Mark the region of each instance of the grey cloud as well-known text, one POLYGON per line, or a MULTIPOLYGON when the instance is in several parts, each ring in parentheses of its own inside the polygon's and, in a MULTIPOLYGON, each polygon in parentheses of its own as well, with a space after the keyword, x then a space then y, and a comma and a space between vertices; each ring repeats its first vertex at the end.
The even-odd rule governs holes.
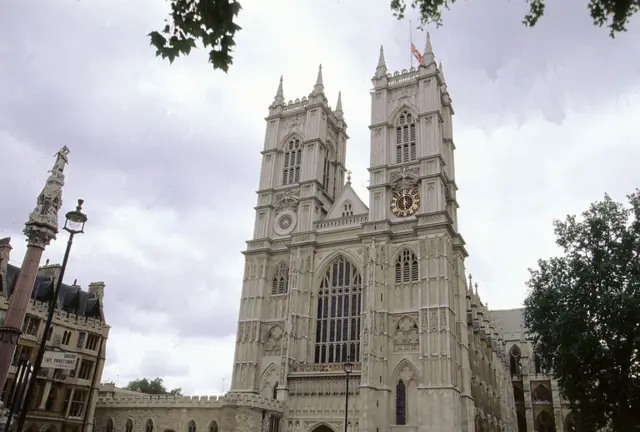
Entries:
POLYGON ((187 364, 173 360, 164 353, 159 351, 148 350, 145 354, 140 365, 141 370, 143 370, 146 375, 152 379, 155 377, 159 377, 184 376, 189 374, 189 368, 187 364))

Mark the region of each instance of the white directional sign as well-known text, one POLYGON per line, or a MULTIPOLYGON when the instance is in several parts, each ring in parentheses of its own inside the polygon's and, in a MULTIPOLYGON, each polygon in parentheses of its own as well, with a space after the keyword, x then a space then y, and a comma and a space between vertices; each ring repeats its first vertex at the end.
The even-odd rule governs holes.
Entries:
POLYGON ((78 357, 77 353, 60 352, 50 351, 46 351, 43 357, 42 368, 49 368, 69 370, 75 370, 78 357))

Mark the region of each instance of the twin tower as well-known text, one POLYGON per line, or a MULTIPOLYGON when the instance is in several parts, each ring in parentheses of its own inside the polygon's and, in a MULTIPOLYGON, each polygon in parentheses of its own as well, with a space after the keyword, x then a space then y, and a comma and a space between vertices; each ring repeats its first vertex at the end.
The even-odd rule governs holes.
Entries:
POLYGON ((468 320, 470 291, 464 269, 466 251, 457 227, 457 205, 452 122, 453 109, 441 67, 437 67, 429 36, 419 67, 389 74, 382 49, 372 81, 369 206, 354 192, 346 166, 347 130, 340 94, 335 110, 327 104, 321 68, 310 96, 285 104, 282 80, 268 112, 253 236, 247 244, 231 393, 251 393, 283 402, 280 425, 287 431, 366 432, 473 431, 479 415, 496 428, 510 421, 508 373, 490 350, 472 348, 474 335, 468 320), (353 363, 353 371, 349 376, 349 406, 345 413, 346 364, 353 363), (480 392, 486 400, 473 402, 472 387, 482 385, 480 392))

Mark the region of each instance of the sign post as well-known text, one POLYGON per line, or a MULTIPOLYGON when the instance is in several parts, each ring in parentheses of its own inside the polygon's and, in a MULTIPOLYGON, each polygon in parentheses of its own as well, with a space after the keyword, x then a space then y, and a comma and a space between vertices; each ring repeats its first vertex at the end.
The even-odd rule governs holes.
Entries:
POLYGON ((68 370, 74 370, 76 367, 78 356, 76 353, 64 352, 50 351, 46 351, 43 357, 41 367, 44 368, 48 368, 68 370))

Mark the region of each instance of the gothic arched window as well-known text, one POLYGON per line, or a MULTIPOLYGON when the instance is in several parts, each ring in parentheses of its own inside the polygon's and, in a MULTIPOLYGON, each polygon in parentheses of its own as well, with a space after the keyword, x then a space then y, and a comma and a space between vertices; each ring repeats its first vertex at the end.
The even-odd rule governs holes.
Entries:
POLYGON ((322 187, 323 189, 328 191, 330 183, 330 163, 329 150, 325 148, 324 155, 323 170, 322 187))
POLYGON ((218 426, 217 422, 215 420, 210 423, 209 432, 218 432, 219 429, 218 426))
POLYGON ((107 421, 106 428, 106 432, 113 432, 114 430, 114 424, 112 419, 110 417, 107 421))
POLYGON ((148 419, 145 426, 145 432, 153 432, 154 427, 153 422, 151 419, 148 419))
POLYGON ((535 422, 535 430, 539 432, 556 432, 555 421, 552 414, 545 410, 542 410, 537 416, 535 422))
POLYGON ((276 382, 273 387, 272 399, 277 400, 277 392, 278 382, 276 382))
POLYGON ((188 432, 196 432, 196 424, 194 420, 191 420, 188 425, 188 432))
POLYGON ((412 251, 406 249, 401 252, 396 261, 395 268, 395 282, 398 283, 414 281, 419 281, 419 269, 417 257, 412 251))
POLYGON ((130 419, 128 419, 126 423, 125 430, 125 432, 132 432, 133 430, 133 421, 130 419))
POLYGON ((286 294, 288 291, 288 285, 289 269, 286 263, 280 263, 274 276, 272 283, 272 295, 282 294, 286 294))
POLYGON ((416 160, 417 156, 416 151, 416 128, 415 119, 409 111, 404 111, 399 117, 396 128, 396 163, 402 163, 416 160))
POLYGON ((360 318, 362 287, 362 277, 354 265, 342 257, 338 257, 330 266, 320 284, 318 296, 315 353, 315 363, 337 363, 346 362, 348 358, 355 362, 359 362, 360 324, 360 318))
POLYGON ((353 216, 353 212, 352 203, 349 201, 345 201, 343 205, 342 217, 344 217, 353 216))
POLYGON ((406 387, 403 381, 399 380, 396 386, 396 425, 406 425, 406 387))
POLYGON ((284 157, 283 178, 283 185, 287 185, 297 183, 300 181, 300 174, 301 164, 302 148, 299 139, 293 137, 286 146, 284 157))
POLYGON ((521 356, 521 351, 517 345, 513 345, 509 352, 510 362, 510 367, 512 376, 520 376, 521 374, 520 360, 521 356))

